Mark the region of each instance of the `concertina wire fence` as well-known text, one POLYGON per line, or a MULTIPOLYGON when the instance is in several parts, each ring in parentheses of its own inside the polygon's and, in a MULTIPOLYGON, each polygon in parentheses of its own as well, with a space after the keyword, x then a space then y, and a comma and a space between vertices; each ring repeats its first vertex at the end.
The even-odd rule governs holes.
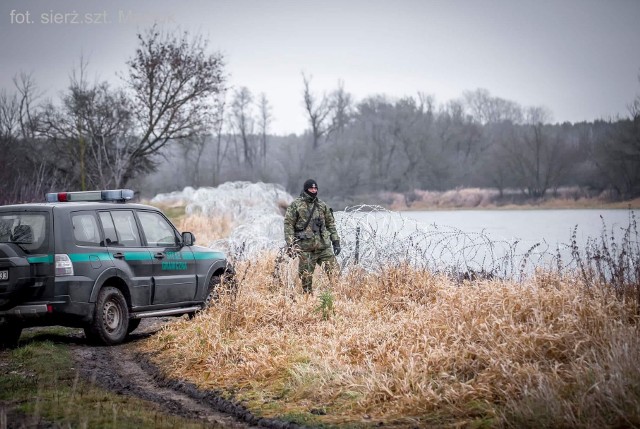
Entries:
MULTIPOLYGON (((640 280, 640 242, 634 211, 629 211, 629 226, 615 230, 607 231, 604 220, 600 237, 590 237, 582 247, 577 243, 576 238, 579 225, 575 226, 568 243, 550 245, 544 241, 532 244, 525 244, 517 240, 499 240, 491 237, 484 232, 466 232, 454 227, 433 224, 427 225, 407 218, 398 213, 373 205, 351 206, 335 214, 342 250, 337 259, 343 271, 356 267, 371 272, 380 272, 387 266, 403 266, 445 274, 459 281, 478 278, 511 280, 520 282, 538 272, 553 273, 560 275, 576 274, 583 277, 589 285, 596 282, 610 284, 620 288, 638 284, 640 280)), ((277 264, 285 261, 284 241, 280 239, 265 241, 263 236, 254 244, 245 236, 240 240, 227 241, 227 249, 236 260, 250 258, 259 250, 278 250, 277 264)))

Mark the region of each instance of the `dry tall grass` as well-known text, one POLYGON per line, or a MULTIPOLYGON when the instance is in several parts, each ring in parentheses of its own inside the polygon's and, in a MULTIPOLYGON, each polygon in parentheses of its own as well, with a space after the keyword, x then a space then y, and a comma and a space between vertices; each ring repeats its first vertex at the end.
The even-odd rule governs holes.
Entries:
POLYGON ((637 323, 638 311, 635 301, 619 300, 605 289, 585 288, 578 279, 539 275, 522 284, 487 281, 458 284, 447 278, 405 268, 390 268, 378 274, 352 270, 332 283, 320 272, 314 282, 315 294, 305 298, 296 286, 295 263, 286 260, 279 268, 279 275, 274 281, 274 255, 266 254, 257 262, 243 262, 238 266, 239 288, 236 294, 223 295, 215 307, 191 321, 178 320, 147 341, 143 347, 169 376, 191 381, 203 389, 222 389, 262 416, 308 416, 314 423, 411 426, 640 427, 640 374, 636 364, 640 351, 637 323), (328 317, 322 307, 329 296, 333 308, 328 317))

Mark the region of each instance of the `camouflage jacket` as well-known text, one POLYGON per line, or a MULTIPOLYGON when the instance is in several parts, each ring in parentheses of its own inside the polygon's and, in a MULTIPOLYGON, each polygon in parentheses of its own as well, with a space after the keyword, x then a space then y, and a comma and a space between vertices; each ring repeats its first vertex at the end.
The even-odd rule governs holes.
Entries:
POLYGON ((302 194, 291 203, 287 209, 284 221, 284 228, 285 240, 288 246, 294 244, 298 246, 300 250, 307 252, 311 252, 325 249, 331 246, 333 241, 339 241, 339 237, 337 232, 334 218, 332 212, 327 205, 316 197, 312 197, 303 192, 302 194), (317 205, 306 228, 303 228, 307 222, 310 211, 317 200, 317 205))

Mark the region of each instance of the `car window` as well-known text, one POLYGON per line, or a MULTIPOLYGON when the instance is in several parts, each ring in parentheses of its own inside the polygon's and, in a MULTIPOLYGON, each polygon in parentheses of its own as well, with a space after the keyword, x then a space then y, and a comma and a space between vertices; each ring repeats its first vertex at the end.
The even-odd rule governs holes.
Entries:
POLYGON ((126 247, 140 247, 141 243, 139 231, 132 211, 118 210, 113 210, 111 213, 115 228, 117 232, 119 244, 126 247))
POLYGON ((0 214, 0 243, 14 243, 21 247, 28 254, 44 253, 48 252, 49 246, 49 228, 48 213, 41 212, 37 213, 11 212, 4 212, 0 214))
POLYGON ((101 242, 100 234, 96 218, 92 212, 77 212, 72 214, 71 217, 74 237, 75 241, 78 245, 94 245, 99 246, 101 242))
POLYGON ((105 243, 102 243, 102 245, 112 246, 116 246, 120 245, 118 239, 114 223, 111 214, 108 212, 99 212, 99 216, 102 226, 105 238, 105 243))
POLYGON ((137 213, 145 236, 147 241, 148 246, 157 247, 163 247, 176 245, 177 241, 176 232, 169 222, 162 216, 158 213, 146 211, 138 211, 137 213))

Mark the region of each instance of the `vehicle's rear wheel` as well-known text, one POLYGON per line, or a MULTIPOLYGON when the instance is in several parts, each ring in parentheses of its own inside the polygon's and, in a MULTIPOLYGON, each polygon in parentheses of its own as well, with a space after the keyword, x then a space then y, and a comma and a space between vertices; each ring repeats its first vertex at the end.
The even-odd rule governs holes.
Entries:
POLYGON ((121 343, 128 333, 129 321, 129 315, 126 300, 120 291, 114 287, 104 287, 99 293, 95 308, 95 312, 93 320, 91 324, 85 328, 85 333, 88 339, 93 342, 98 342, 107 345, 113 345, 121 343))
POLYGON ((21 325, 4 317, 0 317, 0 349, 7 348, 12 348, 17 346, 21 333, 22 329, 21 325))

